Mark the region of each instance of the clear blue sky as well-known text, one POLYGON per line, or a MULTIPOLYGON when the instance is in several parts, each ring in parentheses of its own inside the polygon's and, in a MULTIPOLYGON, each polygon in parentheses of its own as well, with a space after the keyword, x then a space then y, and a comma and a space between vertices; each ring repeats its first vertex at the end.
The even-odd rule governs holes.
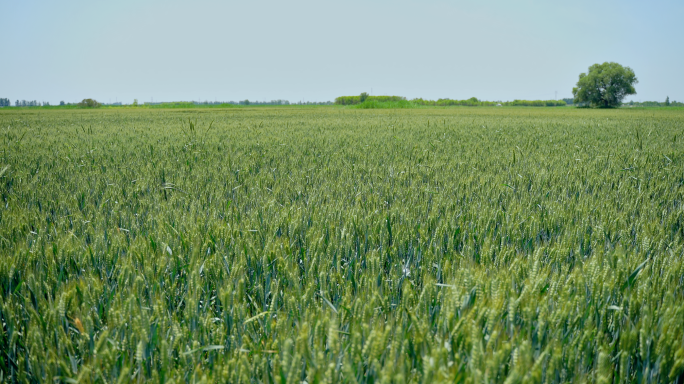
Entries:
POLYGON ((546 0, 496 1, 405 1, 401 0, 333 1, 186 1, 164 0, 74 1, 0 0, 0 97, 55 102, 94 98, 100 101, 138 101, 278 99, 320 101, 367 92, 436 99, 477 97, 486 100, 547 99, 569 97, 579 74, 595 63, 613 61, 633 68, 639 80, 633 100, 684 100, 684 1, 601 1, 597 0, 557 1, 546 0))

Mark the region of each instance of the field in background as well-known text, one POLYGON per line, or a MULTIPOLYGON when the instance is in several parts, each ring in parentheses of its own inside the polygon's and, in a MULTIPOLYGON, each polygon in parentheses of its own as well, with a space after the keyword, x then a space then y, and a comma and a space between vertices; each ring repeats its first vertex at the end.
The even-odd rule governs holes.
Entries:
POLYGON ((106 382, 128 381, 317 382, 551 382, 590 381, 603 382, 684 382, 684 110, 583 110, 571 108, 473 108, 392 110, 260 108, 190 110, 128 109, 76 110, 0 110, 0 258, 0 373, 5 381, 106 382))

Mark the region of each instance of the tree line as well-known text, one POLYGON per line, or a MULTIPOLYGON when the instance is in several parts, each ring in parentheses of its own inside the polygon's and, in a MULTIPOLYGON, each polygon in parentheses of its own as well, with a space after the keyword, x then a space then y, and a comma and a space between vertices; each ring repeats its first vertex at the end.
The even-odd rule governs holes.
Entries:
MULTIPOLYGON (((42 102, 42 103, 35 100, 30 101, 24 100, 16 100, 15 102, 15 106, 18 107, 31 107, 46 106, 50 106, 49 102, 42 102)), ((5 106, 9 106, 9 102, 8 104, 5 106)), ((8 102, 10 101, 6 99, 8 102)))
POLYGON ((652 101, 647 101, 639 102, 631 101, 627 103, 623 103, 622 106, 627 107, 671 107, 669 106, 676 107, 684 107, 684 102, 674 101, 670 101, 668 96, 664 102, 652 101))
POLYGON ((341 96, 336 98, 334 103, 338 105, 352 105, 359 104, 366 101, 386 102, 390 102, 405 101, 406 99, 405 97, 397 96, 370 96, 365 92, 357 96, 341 96))
MULTIPOLYGON (((447 99, 429 100, 421 98, 417 98, 410 100, 411 103, 422 106, 537 106, 541 107, 550 106, 565 106, 568 104, 563 100, 517 100, 511 101, 483 101, 474 97, 465 100, 447 99)), ((365 92, 357 96, 341 96, 335 99, 335 104, 340 105, 354 105, 366 102, 393 102, 406 101, 406 97, 396 96, 368 96, 365 92)))
POLYGON ((565 106, 568 104, 562 100, 518 100, 518 99, 511 101, 484 101, 473 97, 466 100, 445 99, 431 100, 426 100, 419 98, 411 100, 413 102, 419 105, 432 106, 527 106, 542 107, 565 106))

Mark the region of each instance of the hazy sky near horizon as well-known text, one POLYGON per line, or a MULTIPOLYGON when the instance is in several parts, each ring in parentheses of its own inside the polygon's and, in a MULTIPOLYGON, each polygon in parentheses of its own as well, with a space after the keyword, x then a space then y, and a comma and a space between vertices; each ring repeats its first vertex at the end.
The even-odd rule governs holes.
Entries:
POLYGON ((366 93, 413 97, 465 99, 472 97, 487 100, 546 99, 570 97, 579 74, 593 64, 612 60, 633 69, 639 80, 633 100, 684 100, 684 2, 680 0, 570 1, 529 0, 513 1, 406 1, 402 0, 334 1, 228 1, 122 0, 114 2, 86 1, 0 1, 0 97, 54 102, 75 102, 87 97, 106 102, 205 100, 222 101, 287 99, 291 102, 333 100, 336 96, 366 93))

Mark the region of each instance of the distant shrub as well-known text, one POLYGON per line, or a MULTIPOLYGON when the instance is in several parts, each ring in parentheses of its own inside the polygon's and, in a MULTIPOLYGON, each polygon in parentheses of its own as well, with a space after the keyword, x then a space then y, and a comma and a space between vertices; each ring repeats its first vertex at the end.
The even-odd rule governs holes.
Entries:
POLYGON ((348 105, 357 104, 361 102, 359 96, 340 96, 335 99, 335 104, 340 105, 348 105))
POLYGON ((84 99, 80 102, 78 104, 79 107, 84 108, 97 108, 102 107, 100 103, 93 99, 87 98, 89 99, 84 99))

